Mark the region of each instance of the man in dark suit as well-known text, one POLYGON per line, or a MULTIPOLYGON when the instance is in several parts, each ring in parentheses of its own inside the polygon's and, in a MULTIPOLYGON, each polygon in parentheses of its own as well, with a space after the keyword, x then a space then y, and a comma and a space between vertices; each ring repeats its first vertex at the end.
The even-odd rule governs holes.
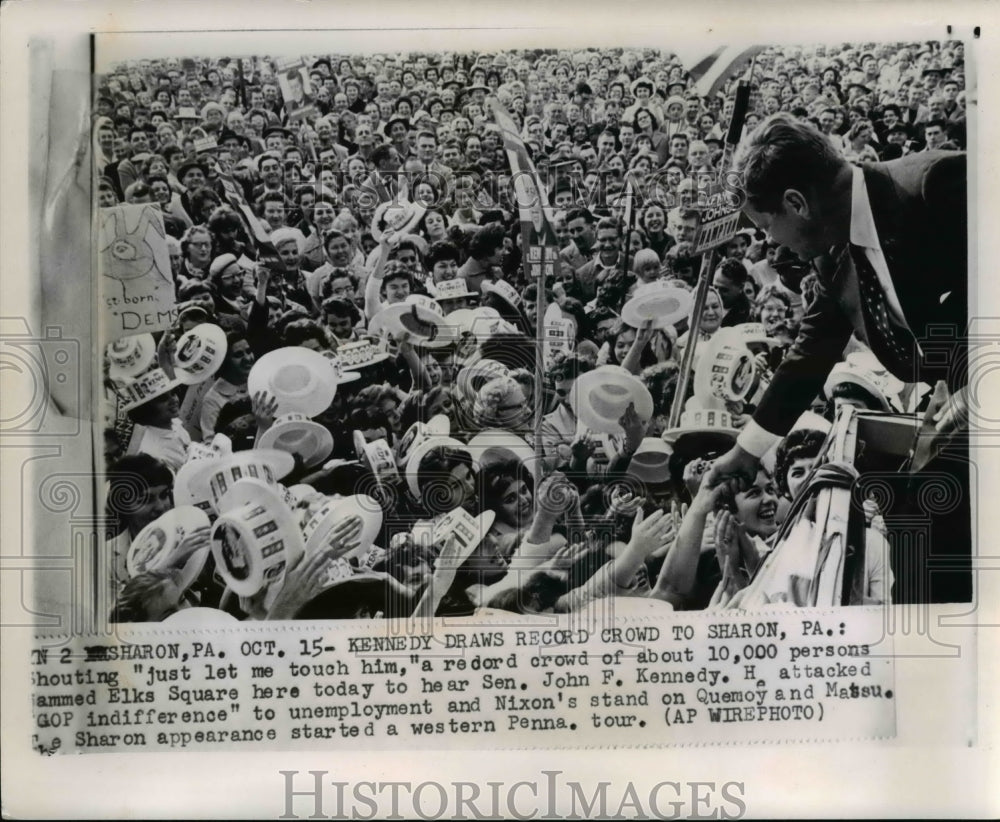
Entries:
MULTIPOLYGON (((753 476, 760 458, 787 432, 820 391, 833 365, 839 361, 852 332, 867 343, 881 363, 904 383, 945 381, 951 394, 938 423, 940 431, 954 427, 964 420, 967 373, 963 356, 940 357, 940 346, 926 344, 950 334, 957 352, 966 345, 968 289, 967 252, 966 157, 962 152, 921 152, 888 162, 854 167, 833 150, 828 140, 810 125, 780 113, 763 122, 740 147, 735 163, 747 196, 743 211, 776 242, 789 247, 803 260, 812 260, 819 275, 818 293, 802 323, 800 334, 776 373, 753 418, 743 429, 735 447, 716 462, 707 480, 713 483, 753 476)), ((965 465, 964 492, 968 497, 968 473, 965 465)))

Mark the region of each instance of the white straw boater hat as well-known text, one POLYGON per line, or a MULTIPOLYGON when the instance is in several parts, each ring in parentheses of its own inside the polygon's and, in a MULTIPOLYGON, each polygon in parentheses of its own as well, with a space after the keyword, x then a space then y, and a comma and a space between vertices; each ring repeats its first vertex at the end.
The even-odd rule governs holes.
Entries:
POLYGON ((772 347, 780 345, 780 341, 768 335, 762 322, 751 322, 740 324, 719 330, 716 335, 720 332, 726 332, 745 345, 765 345, 772 347))
POLYGON ((385 229, 390 228, 395 230, 398 235, 412 231, 419 223, 427 211, 423 206, 404 200, 389 200, 379 205, 374 212, 371 225, 371 234, 375 241, 381 241, 385 229))
POLYGON ((260 448, 281 450, 300 457, 305 468, 313 467, 327 458, 333 450, 333 436, 326 427, 314 422, 303 414, 289 413, 277 417, 271 427, 263 433, 258 443, 260 448))
POLYGON ((724 452, 729 450, 735 442, 739 432, 733 425, 731 415, 725 410, 718 408, 701 406, 693 396, 687 402, 678 427, 663 431, 662 438, 676 453, 694 456, 710 452, 724 452))
POLYGON ((693 301, 691 292, 662 280, 639 286, 630 299, 622 306, 621 317, 625 323, 634 328, 641 328, 648 320, 654 320, 654 326, 661 329, 674 325, 689 315, 693 301))
POLYGON ((824 395, 830 397, 835 386, 841 383, 853 383, 869 393, 880 403, 883 411, 893 411, 893 406, 898 405, 898 395, 904 384, 887 371, 871 352, 855 352, 847 356, 845 361, 839 362, 833 367, 824 385, 824 395))
POLYGON ((146 333, 137 335, 122 337, 109 344, 106 349, 109 362, 109 375, 112 379, 120 381, 131 379, 148 369, 153 363, 156 353, 156 344, 152 334, 146 333))
MULTIPOLYGON (((179 506, 170 510, 143 528, 132 541, 126 557, 126 568, 131 578, 146 572, 165 569, 174 565, 174 557, 183 540, 197 529, 210 526, 209 517, 201 509, 191 506, 179 506)), ((209 554, 209 546, 207 542, 204 548, 193 553, 182 567, 178 586, 182 591, 187 589, 199 575, 209 554)))
POLYGON ((178 381, 186 385, 194 385, 205 381, 212 377, 221 366, 227 353, 227 344, 226 335, 222 328, 212 323, 202 323, 185 333, 178 341, 175 360, 175 373, 178 381))
POLYGON ((216 457, 190 460, 179 469, 174 488, 175 504, 190 504, 203 509, 211 516, 217 513, 217 501, 239 480, 247 477, 261 480, 275 485, 294 468, 294 459, 289 453, 275 449, 256 448, 222 455, 216 457))
POLYGON ((231 441, 225 434, 216 434, 210 443, 192 442, 188 448, 187 459, 180 467, 175 476, 173 493, 175 505, 192 505, 211 515, 215 513, 207 481, 207 475, 203 471, 205 460, 219 460, 224 456, 232 453, 231 441))
POLYGON ((453 558, 456 568, 462 565, 474 551, 492 526, 495 519, 495 511, 487 509, 475 517, 461 508, 457 508, 434 519, 420 522, 411 531, 415 543, 427 546, 441 545, 453 534, 458 544, 458 549, 453 558))
POLYGON ((306 540, 305 549, 307 555, 312 555, 329 547, 330 541, 330 532, 338 525, 351 517, 358 516, 362 522, 359 547, 344 556, 344 560, 354 556, 362 556, 369 550, 381 528, 383 520, 383 510, 374 498, 363 494, 330 499, 317 510, 303 527, 303 534, 306 540))
POLYGON ((391 482, 399 477, 396 459, 386 439, 377 439, 368 443, 361 431, 354 431, 353 440, 356 454, 360 463, 372 473, 379 485, 391 482))
POLYGON ((427 439, 411 450, 410 454, 405 467, 405 475, 407 486, 415 499, 421 499, 418 485, 418 474, 422 460, 432 448, 443 447, 468 452, 467 445, 449 436, 439 436, 427 439))
POLYGON ((335 395, 337 382, 329 362, 322 354, 301 346, 280 347, 264 355, 254 364, 248 378, 248 392, 251 397, 261 390, 271 394, 277 402, 277 414, 298 413, 313 417, 328 409, 335 395))
POLYGON ((126 382, 120 389, 120 395, 126 401, 122 409, 127 411, 135 408, 155 398, 168 393, 181 384, 175 379, 170 379, 162 368, 153 368, 140 376, 126 382))
POLYGON ((273 584, 282 582, 287 568, 305 552, 304 541, 292 511, 280 489, 260 479, 240 479, 218 500, 219 516, 212 529, 212 551, 218 571, 229 588, 238 595, 248 597, 273 584))
POLYGON ((410 294, 405 298, 404 302, 414 305, 417 305, 427 309, 440 316, 443 317, 445 313, 435 298, 424 294, 410 294))
POLYGON ((343 383, 348 383, 353 382, 361 378, 361 374, 356 371, 349 371, 344 369, 343 363, 339 355, 335 352, 327 350, 320 353, 328 360, 333 370, 335 382, 339 385, 343 383))
POLYGON ((704 405, 712 397, 725 401, 738 401, 745 398, 753 386, 756 369, 754 355, 744 343, 741 335, 727 327, 718 330, 706 344, 698 359, 693 382, 694 395, 704 405))
POLYGON ((618 365, 604 365, 579 376, 574 382, 569 395, 569 404, 579 423, 592 431, 620 435, 624 432, 619 420, 632 403, 640 419, 647 423, 653 415, 653 401, 648 389, 637 377, 618 365))
POLYGON ((396 446, 396 459, 398 465, 405 467, 410 455, 416 447, 429 438, 448 436, 450 432, 450 420, 446 415, 440 414, 433 417, 428 422, 417 421, 411 425, 399 440, 396 446))
POLYGON ((443 333, 447 323, 440 312, 411 302, 404 302, 391 305, 378 312, 370 321, 368 332, 379 337, 386 333, 398 340, 405 334, 409 334, 412 342, 427 346, 436 346, 447 345, 450 340, 450 335, 443 333))
POLYGON ((520 307, 522 303, 522 299, 520 294, 514 286, 507 282, 502 280, 494 282, 484 281, 482 285, 482 290, 483 294, 493 293, 510 305, 511 307, 516 309, 520 307))
POLYGON ((457 277, 452 279, 444 280, 429 286, 428 290, 432 292, 432 296, 438 301, 456 299, 460 299, 478 296, 477 293, 470 290, 464 277, 457 277))
POLYGON ((526 440, 510 431, 502 429, 487 429, 476 434, 468 443, 466 447, 472 456, 473 461, 479 468, 488 467, 496 463, 514 458, 522 463, 530 469, 537 458, 532 447, 526 440))
POLYGON ((366 339, 355 342, 340 344, 337 351, 341 366, 345 373, 377 364, 389 358, 389 354, 370 340, 366 339))

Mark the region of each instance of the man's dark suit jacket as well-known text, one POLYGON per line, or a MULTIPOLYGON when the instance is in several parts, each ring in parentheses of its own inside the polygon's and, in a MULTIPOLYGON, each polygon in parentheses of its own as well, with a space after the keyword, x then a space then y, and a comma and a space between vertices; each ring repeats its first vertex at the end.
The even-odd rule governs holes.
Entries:
MULTIPOLYGON (((945 380, 953 391, 967 382, 966 358, 956 351, 967 344, 968 248, 966 154, 952 151, 927 151, 887 162, 861 166, 881 246, 905 319, 926 354, 916 365, 916 373, 895 374, 905 382, 945 380), (924 344, 930 338, 955 341, 953 346, 924 344)), ((820 391, 832 367, 840 358, 854 327, 839 297, 837 284, 821 283, 818 295, 803 320, 798 338, 781 364, 754 417, 756 423, 773 434, 784 435, 820 391)))

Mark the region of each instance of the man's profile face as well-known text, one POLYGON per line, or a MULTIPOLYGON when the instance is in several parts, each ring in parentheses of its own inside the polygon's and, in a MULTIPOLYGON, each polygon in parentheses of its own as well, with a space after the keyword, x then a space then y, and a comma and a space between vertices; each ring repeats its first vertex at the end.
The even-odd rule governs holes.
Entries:
POLYGON ((795 207, 788 200, 789 192, 786 192, 784 201, 779 205, 779 211, 772 213, 758 211, 748 204, 744 208, 744 212, 758 228, 766 232, 775 244, 788 246, 802 261, 808 261, 822 254, 826 249, 822 237, 822 228, 810 214, 808 206, 803 204, 802 195, 795 192, 797 198, 795 207))

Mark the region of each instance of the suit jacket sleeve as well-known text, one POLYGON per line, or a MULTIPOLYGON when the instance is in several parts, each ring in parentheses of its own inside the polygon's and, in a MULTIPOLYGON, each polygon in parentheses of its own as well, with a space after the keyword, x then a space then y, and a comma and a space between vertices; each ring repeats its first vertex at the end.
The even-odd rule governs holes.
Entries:
POLYGON ((803 319, 798 337, 774 375, 773 381, 761 400, 754 416, 754 422, 767 431, 778 436, 784 436, 820 392, 831 369, 840 359, 852 332, 852 326, 837 301, 828 295, 821 287, 812 305, 803 319))

